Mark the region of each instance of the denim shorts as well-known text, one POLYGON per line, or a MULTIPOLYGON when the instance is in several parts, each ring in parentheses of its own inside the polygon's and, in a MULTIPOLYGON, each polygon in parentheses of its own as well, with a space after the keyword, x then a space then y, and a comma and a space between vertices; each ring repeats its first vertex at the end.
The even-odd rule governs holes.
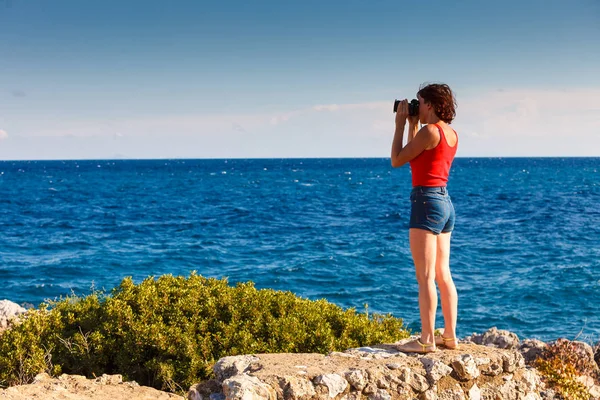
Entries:
POLYGON ((428 187, 418 186, 413 188, 410 196, 411 202, 411 212, 409 228, 415 228, 428 230, 437 235, 441 233, 447 233, 453 231, 455 220, 455 211, 446 187, 428 187))

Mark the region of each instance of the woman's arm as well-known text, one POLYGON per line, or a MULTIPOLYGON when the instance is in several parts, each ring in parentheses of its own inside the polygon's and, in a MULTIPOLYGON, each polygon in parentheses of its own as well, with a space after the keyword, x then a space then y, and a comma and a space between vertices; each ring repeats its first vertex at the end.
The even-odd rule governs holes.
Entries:
POLYGON ((408 131, 407 144, 411 142, 414 138, 416 135, 419 129, 418 127, 418 123, 419 122, 415 123, 409 119, 409 127, 408 131))
POLYGON ((433 125, 426 125, 420 129, 412 140, 408 142, 406 146, 402 147, 402 139, 404 128, 404 126, 401 127, 400 135, 397 126, 392 147, 392 154, 391 159, 392 167, 396 168, 402 166, 416 157, 430 145, 436 141, 439 134, 433 125))
POLYGON ((394 164, 395 155, 399 154, 403 147, 402 147, 405 124, 397 121, 395 130, 394 135, 391 152, 391 159, 392 167, 396 167, 394 164))

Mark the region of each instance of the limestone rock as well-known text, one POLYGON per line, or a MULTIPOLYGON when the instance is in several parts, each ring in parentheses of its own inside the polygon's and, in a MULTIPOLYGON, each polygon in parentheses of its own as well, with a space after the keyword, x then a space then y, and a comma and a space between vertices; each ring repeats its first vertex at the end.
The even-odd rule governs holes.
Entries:
POLYGON ((506 330, 499 330, 495 327, 491 328, 482 335, 474 334, 470 337, 465 338, 465 340, 469 340, 474 343, 486 346, 499 348, 504 349, 517 349, 519 346, 519 339, 516 334, 506 330))
POLYGON ((359 369, 353 369, 355 370, 348 371, 344 373, 345 378, 357 391, 362 392, 366 386, 368 382, 367 377, 363 371, 359 369))
POLYGON ((226 364, 222 359, 219 365, 232 365, 235 371, 246 371, 228 379, 238 378, 240 374, 255 378, 247 386, 259 386, 256 391, 239 389, 236 393, 225 393, 226 399, 217 398, 221 391, 225 392, 226 386, 223 381, 214 380, 217 384, 217 389, 208 388, 203 382, 195 386, 196 393, 203 397, 191 397, 194 393, 190 390, 189 398, 195 400, 251 400, 261 398, 275 400, 273 396, 280 400, 417 400, 505 400, 540 399, 539 394, 543 387, 536 369, 525 367, 524 359, 519 351, 462 343, 459 350, 447 350, 421 355, 367 357, 366 354, 383 354, 386 350, 393 354, 395 345, 381 345, 381 352, 375 348, 361 348, 360 352, 351 349, 343 354, 355 354, 349 357, 334 353, 328 355, 316 354, 256 354, 250 361, 226 364))
POLYGON ((399 376, 400 381, 407 384, 410 384, 412 373, 411 369, 407 367, 405 367, 401 369, 399 376))
POLYGON ((425 368, 427 374, 426 376, 430 384, 434 384, 442 378, 448 375, 452 372, 452 368, 445 364, 439 361, 428 358, 421 358, 421 362, 425 368))
POLYGON ((481 368, 481 373, 485 375, 492 376, 496 376, 502 373, 503 371, 502 360, 494 360, 496 361, 491 361, 489 364, 485 365, 481 368))
POLYGON ((183 397, 170 393, 160 391, 153 388, 141 386, 134 382, 123 382, 121 375, 103 375, 95 379, 88 379, 84 376, 64 374, 57 378, 52 377, 45 373, 36 375, 31 384, 10 387, 6 389, 0 389, 0 400, 29 400, 33 399, 56 400, 62 400, 66 399, 73 400, 133 400, 152 399, 159 400, 176 399, 183 400, 183 397))
POLYGON ((376 393, 378 389, 377 386, 373 383, 368 383, 366 387, 363 389, 363 393, 367 395, 371 395, 376 393))
POLYGON ((481 400, 481 391, 477 385, 478 384, 473 384, 473 386, 469 389, 468 394, 468 399, 471 400, 481 400))
POLYGON ((415 372, 412 372, 408 383, 413 389, 419 393, 423 392, 430 388, 426 378, 423 376, 415 372))
POLYGON ((291 376, 285 376, 283 379, 283 388, 284 398, 288 399, 297 400, 307 400, 313 398, 316 394, 313 384, 307 379, 299 377, 291 376))
POLYGON ((538 390, 541 382, 540 376, 535 369, 526 369, 521 375, 522 386, 526 392, 532 392, 538 390))
MULTIPOLYGON (((123 382, 122 377, 122 375, 111 375, 103 374, 103 375, 95 379, 96 382, 102 385, 115 385, 119 384, 123 382)), ((81 376, 82 377, 78 379, 86 379, 85 377, 81 376)), ((59 379, 63 378, 61 376, 59 379)))
POLYGON ((502 355, 503 364, 503 368, 504 372, 512 373, 518 368, 522 368, 525 364, 523 356, 517 352, 510 352, 502 355))
POLYGON ((592 387, 588 388, 590 394, 594 400, 599 399, 600 399, 600 385, 593 385, 592 387))
POLYGON ((453 388, 443 390, 441 393, 438 393, 438 399, 441 400, 466 400, 464 391, 462 389, 459 385, 457 385, 453 388))
POLYGON ((8 300, 0 300, 0 330, 7 328, 9 325, 10 320, 17 316, 26 312, 27 310, 19 305, 15 303, 8 300))
POLYGON ((214 365, 213 370, 217 379, 221 381, 233 376, 242 374, 248 370, 251 365, 258 362, 259 360, 256 356, 250 355, 242 355, 240 356, 231 356, 222 358, 214 365))
POLYGON ((262 382, 256 377, 245 374, 237 375, 224 380, 222 386, 224 394, 227 400, 276 400, 277 398, 275 390, 270 386, 262 382))
POLYGON ((588 344, 584 342, 576 341, 571 342, 574 348, 574 352, 579 356, 577 357, 584 359, 588 365, 589 365, 593 368, 595 373, 600 373, 600 369, 596 363, 595 358, 594 349, 588 344))
POLYGON ((526 363, 529 364, 535 361, 541 355, 543 351, 547 346, 547 344, 539 340, 533 339, 527 339, 523 340, 519 348, 519 350, 523 356, 526 363))
POLYGON ((463 354, 465 355, 457 356, 452 363, 452 367, 460 379, 467 380, 476 379, 480 375, 480 371, 476 365, 475 360, 473 356, 469 354, 463 354))
POLYGON ((419 400, 437 400, 439 399, 437 394, 435 391, 431 390, 427 390, 426 392, 421 393, 420 397, 419 395, 419 400))
POLYGON ((324 374, 316 377, 313 381, 315 385, 321 385, 327 387, 329 396, 330 398, 334 398, 345 391, 348 385, 348 383, 344 378, 337 374, 324 374))
POLYGON ((368 396, 369 400, 391 400, 392 398, 390 394, 385 390, 381 389, 378 389, 375 393, 368 396))

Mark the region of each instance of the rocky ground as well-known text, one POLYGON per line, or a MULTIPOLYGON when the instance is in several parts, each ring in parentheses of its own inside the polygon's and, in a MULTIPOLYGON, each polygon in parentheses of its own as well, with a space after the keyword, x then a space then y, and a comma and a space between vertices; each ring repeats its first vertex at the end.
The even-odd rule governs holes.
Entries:
POLYGON ((84 376, 72 375, 62 375, 55 379, 44 373, 37 376, 32 384, 11 387, 0 391, 0 400, 31 400, 35 399, 52 400, 163 400, 185 399, 182 397, 174 394, 159 391, 153 388, 140 386, 134 382, 122 382, 121 375, 107 375, 94 379, 88 379, 84 376))
MULTIPOLYGON (((391 343, 332 353, 326 356, 317 354, 264 354, 222 358, 214 367, 216 379, 203 382, 189 389, 188 398, 193 400, 258 399, 279 399, 300 400, 313 398, 324 399, 351 400, 367 399, 372 400, 412 399, 439 400, 515 400, 558 399, 555 393, 545 387, 536 369, 526 365, 526 360, 533 360, 547 344, 537 341, 520 342, 515 334, 493 328, 481 335, 474 335, 463 340, 457 350, 442 349, 425 355, 399 353, 391 343)), ((586 380, 593 399, 600 398, 600 386, 594 385, 594 380, 586 380)), ((594 357, 590 347, 582 343, 581 348, 585 357, 594 357)))

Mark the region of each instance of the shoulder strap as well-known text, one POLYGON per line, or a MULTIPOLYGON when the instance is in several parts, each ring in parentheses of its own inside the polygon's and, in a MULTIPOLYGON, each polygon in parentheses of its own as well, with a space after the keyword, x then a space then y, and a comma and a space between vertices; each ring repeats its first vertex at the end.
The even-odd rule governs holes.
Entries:
POLYGON ((442 128, 436 123, 437 124, 434 124, 437 128, 440 133, 441 137, 440 138, 441 142, 443 140, 447 142, 445 138, 445 136, 442 128))

